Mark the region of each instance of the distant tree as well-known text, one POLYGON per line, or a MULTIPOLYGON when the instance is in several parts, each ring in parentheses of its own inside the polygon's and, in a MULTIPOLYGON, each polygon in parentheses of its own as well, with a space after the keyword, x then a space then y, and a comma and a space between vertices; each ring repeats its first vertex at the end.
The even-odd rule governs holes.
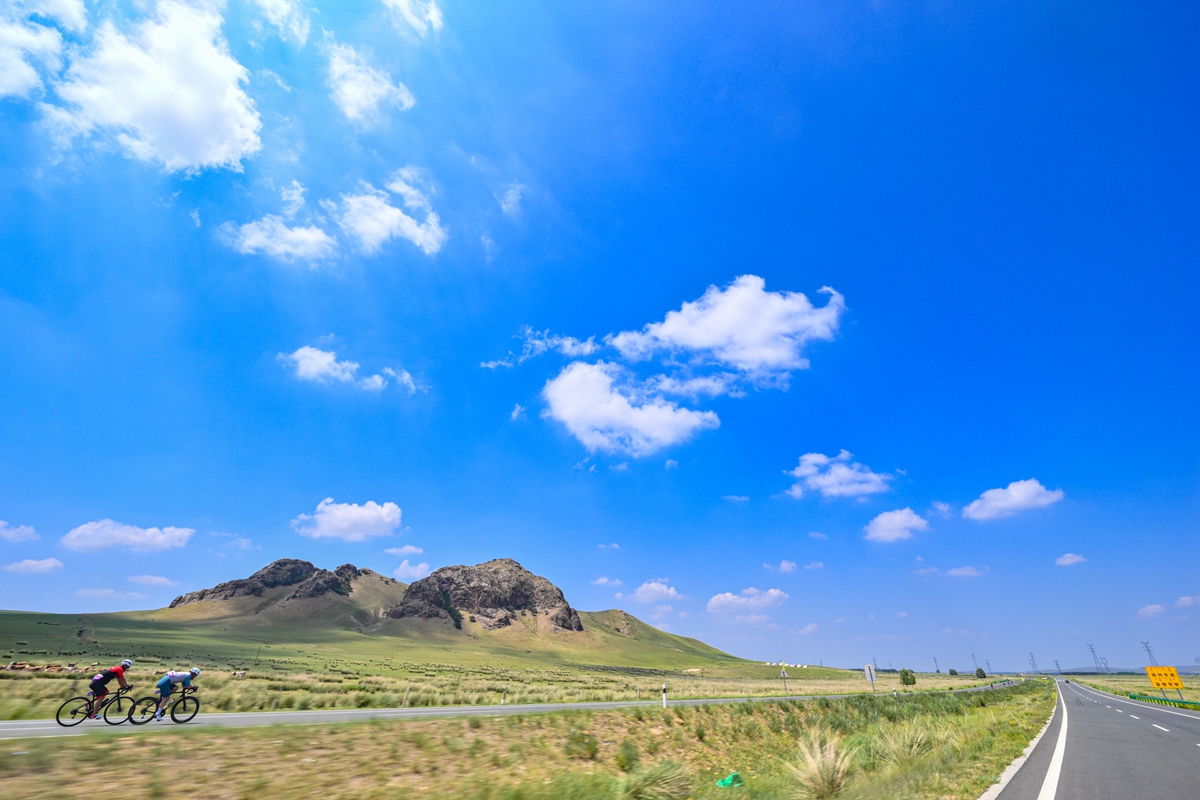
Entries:
POLYGON ((987 676, 985 672, 982 668, 977 668, 974 676, 978 679, 985 679, 987 676))
POLYGON ((899 673, 899 677, 901 685, 911 686, 916 684, 916 678, 914 672, 908 669, 901 669, 899 673))
POLYGON ((952 668, 948 670, 948 674, 951 676, 957 676, 958 674, 957 670, 952 668))

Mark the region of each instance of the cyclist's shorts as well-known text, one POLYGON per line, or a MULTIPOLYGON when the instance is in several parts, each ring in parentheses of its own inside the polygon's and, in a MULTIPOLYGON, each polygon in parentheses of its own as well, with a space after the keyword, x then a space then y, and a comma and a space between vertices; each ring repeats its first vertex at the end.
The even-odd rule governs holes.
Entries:
POLYGON ((169 677, 163 677, 157 684, 158 693, 164 696, 170 695, 173 689, 171 682, 169 677))
POLYGON ((89 689, 95 697, 99 698, 104 696, 108 693, 105 683, 93 681, 89 686, 89 689))

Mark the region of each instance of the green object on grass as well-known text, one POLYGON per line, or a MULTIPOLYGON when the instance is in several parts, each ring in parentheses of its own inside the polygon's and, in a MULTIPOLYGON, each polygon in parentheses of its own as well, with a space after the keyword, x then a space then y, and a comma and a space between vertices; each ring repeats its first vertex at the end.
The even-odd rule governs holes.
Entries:
POLYGON ((718 781, 716 786, 724 788, 739 787, 744 785, 744 781, 736 770, 725 778, 718 781))

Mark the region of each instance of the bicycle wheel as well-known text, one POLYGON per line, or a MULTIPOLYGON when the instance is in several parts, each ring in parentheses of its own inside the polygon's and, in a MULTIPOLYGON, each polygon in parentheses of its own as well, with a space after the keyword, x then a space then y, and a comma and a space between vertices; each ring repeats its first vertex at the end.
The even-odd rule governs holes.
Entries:
POLYGON ((111 725, 118 725, 127 721, 133 706, 133 700, 123 695, 119 695, 106 705, 103 712, 103 718, 105 722, 111 725))
POLYGON ((173 705, 171 711, 171 719, 177 723, 185 723, 193 719, 198 712, 200 705, 198 699, 188 696, 183 698, 173 705))
POLYGON ((128 716, 129 721, 134 725, 141 725, 149 722, 153 720, 158 706, 158 698, 153 696, 148 696, 140 699, 134 702, 128 716))
POLYGON ((61 705, 56 714, 56 719, 59 724, 66 727, 71 727, 79 724, 88 718, 91 708, 89 698, 80 696, 68 700, 61 705))

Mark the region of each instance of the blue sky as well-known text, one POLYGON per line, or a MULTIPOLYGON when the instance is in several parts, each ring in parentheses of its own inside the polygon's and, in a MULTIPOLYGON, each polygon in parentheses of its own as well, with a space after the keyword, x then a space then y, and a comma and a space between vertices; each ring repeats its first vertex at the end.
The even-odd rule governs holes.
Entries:
POLYGON ((302 557, 329 568, 348 561, 409 580, 432 567, 509 556, 554 580, 580 609, 617 607, 749 658, 965 669, 972 654, 998 669, 1090 663, 1088 642, 1115 665, 1140 666, 1144 639, 1163 663, 1199 664, 1200 432, 1197 425, 1198 21, 1195 9, 1136 3, 869 3, 506 5, 401 0, 337 6, 300 0, 117 3, 9 0, 0 7, 0 387, 0 607, 64 612, 159 607, 178 593, 247 574, 276 557, 302 557))

